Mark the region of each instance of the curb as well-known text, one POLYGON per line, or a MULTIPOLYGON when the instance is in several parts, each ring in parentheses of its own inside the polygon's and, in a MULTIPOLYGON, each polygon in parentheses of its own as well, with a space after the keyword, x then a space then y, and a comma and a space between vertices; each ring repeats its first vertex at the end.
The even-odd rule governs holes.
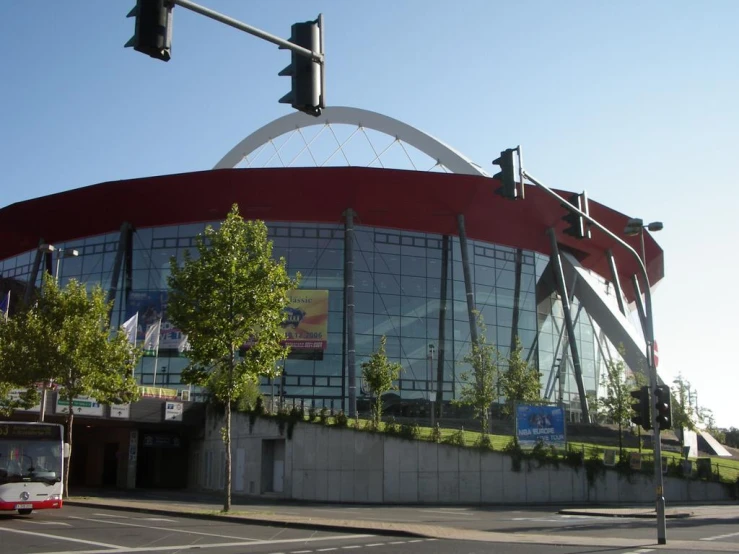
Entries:
POLYGON ((277 519, 262 518, 257 515, 218 514, 205 512, 188 511, 177 511, 172 509, 116 504, 109 504, 65 499, 64 505, 106 509, 113 510, 194 518, 264 526, 281 527, 306 530, 313 530, 317 528, 328 531, 362 534, 370 533, 374 535, 385 536, 396 536, 430 538, 436 538, 434 536, 405 528, 387 528, 352 524, 351 520, 347 520, 347 525, 329 523, 324 520, 319 519, 304 521, 288 521, 277 519))
MULTIPOLYGON (((557 512, 558 514, 565 515, 575 515, 582 516, 601 517, 650 519, 656 519, 656 512, 631 512, 625 511, 621 512, 590 510, 579 510, 565 509, 557 512)), ((665 514, 665 519, 683 519, 691 517, 694 514, 691 512, 675 512, 665 514)))

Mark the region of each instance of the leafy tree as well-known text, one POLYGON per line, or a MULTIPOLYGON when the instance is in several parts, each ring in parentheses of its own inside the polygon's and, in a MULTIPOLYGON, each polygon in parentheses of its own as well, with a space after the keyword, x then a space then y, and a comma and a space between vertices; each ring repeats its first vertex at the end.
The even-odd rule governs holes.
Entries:
MULTIPOLYGON (((606 364, 606 371, 601 379, 605 394, 601 401, 603 410, 613 423, 618 424, 619 440, 619 456, 623 458, 623 429, 630 425, 632 399, 630 392, 636 388, 636 382, 632 375, 628 374, 623 359, 610 359, 606 364)), ((623 348, 618 349, 623 355, 623 348)))
POLYGON ((167 309, 169 317, 188 336, 190 365, 182 373, 182 381, 207 388, 214 399, 225 408, 225 426, 221 432, 226 454, 224 512, 231 509, 231 409, 236 399, 249 395, 260 375, 275 379, 280 371, 276 364, 287 355, 289 349, 282 345, 284 338, 280 325, 284 318, 283 310, 289 301, 288 292, 299 284, 287 275, 284 258, 277 260, 272 259, 272 243, 268 238, 266 225, 260 221, 244 221, 235 204, 219 229, 208 228, 196 238, 197 258, 191 257, 187 250, 181 268, 173 256, 168 281, 171 290, 167 309))
POLYGON ((715 417, 712 410, 708 408, 696 408, 697 415, 705 427, 705 430, 718 441, 723 444, 726 442, 726 436, 725 432, 718 428, 716 424, 715 417))
POLYGON ((462 384, 459 397, 452 402, 457 405, 467 405, 472 407, 476 418, 480 422, 482 430, 482 437, 486 437, 489 431, 489 409, 492 403, 497 397, 497 388, 499 353, 495 346, 487 342, 486 329, 483 317, 478 311, 477 315, 478 339, 477 343, 473 343, 470 352, 463 358, 463 362, 472 366, 472 371, 461 372, 460 379, 462 384))
POLYGON ((508 358, 508 370, 500 376, 501 391, 507 400, 503 408, 503 413, 509 416, 513 415, 516 402, 523 402, 538 401, 540 397, 540 374, 536 368, 528 363, 522 356, 523 348, 520 339, 516 335, 514 347, 508 358))
POLYGON ((44 335, 37 312, 29 313, 19 313, 17 317, 12 317, 5 321, 0 322, 0 414, 8 418, 15 409, 27 409, 38 403, 39 398, 34 379, 46 371, 46 367, 37 365, 40 361, 40 356, 27 356, 28 344, 42 344, 44 335), (27 389, 20 397, 10 395, 14 389, 27 389))
POLYGON ((733 448, 739 448, 739 429, 734 427, 730 427, 728 431, 725 432, 725 444, 733 448))
POLYGON ((606 415, 602 401, 602 399, 598 397, 597 393, 594 391, 587 391, 586 394, 587 401, 590 412, 591 418, 594 423, 602 423, 604 420, 606 415))
POLYGON ((673 382, 672 392, 673 401, 671 402, 672 408, 672 418, 673 430, 680 434, 681 446, 685 446, 685 429, 692 431, 696 430, 695 419, 695 412, 689 401, 690 389, 690 384, 680 374, 673 382))
MULTIPOLYGON (((54 279, 45 274, 41 293, 36 304, 12 318, 11 322, 0 334, 2 357, 0 361, 0 374, 11 376, 11 381, 30 388, 32 383, 53 381, 60 387, 58 395, 70 407, 66 417, 66 440, 71 446, 74 417, 73 398, 81 396, 90 396, 102 403, 115 403, 132 402, 138 399, 138 388, 132 374, 139 355, 138 351, 128 340, 124 332, 111 333, 108 315, 112 306, 106 300, 106 294, 98 284, 89 294, 85 285, 73 280, 60 289, 54 279)), ((64 477, 65 491, 68 491, 69 464, 66 464, 64 477)))
POLYGON ((380 340, 380 344, 377 350, 371 356, 369 360, 361 364, 362 370, 362 376, 371 396, 375 398, 375 402, 372 408, 372 417, 375 428, 379 428, 382 414, 382 395, 392 390, 398 390, 394 383, 398 379, 403 368, 399 363, 389 361, 386 354, 386 337, 383 335, 380 340))

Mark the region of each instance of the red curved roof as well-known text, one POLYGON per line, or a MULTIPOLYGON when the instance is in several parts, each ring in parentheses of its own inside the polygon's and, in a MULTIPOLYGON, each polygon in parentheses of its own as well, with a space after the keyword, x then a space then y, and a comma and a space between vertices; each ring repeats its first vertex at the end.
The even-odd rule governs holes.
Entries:
MULTIPOLYGON (((609 238, 594 229, 590 240, 577 240, 563 234, 565 209, 536 187, 527 187, 525 200, 509 201, 495 194, 498 184, 489 178, 477 176, 352 167, 325 168, 226 169, 108 182, 21 202, 0 209, 0 260, 34 248, 40 238, 52 243, 117 231, 125 220, 138 228, 223 219, 233 203, 238 203, 243 217, 268 221, 290 221, 335 223, 343 221, 342 214, 349 206, 355 210, 357 224, 443 234, 457 235, 456 215, 465 214, 468 237, 474 239, 547 253, 551 250, 546 230, 554 225, 561 246, 575 253, 583 265, 611 280, 606 252, 610 247, 615 254, 622 284, 629 298, 633 299, 629 277, 638 270, 635 260, 609 238)), ((616 234, 625 227, 628 217, 592 200, 589 213, 616 234)), ((664 276, 663 251, 646 232, 645 243, 650 281, 653 285, 664 276)), ((639 237, 623 237, 639 252, 639 237)))

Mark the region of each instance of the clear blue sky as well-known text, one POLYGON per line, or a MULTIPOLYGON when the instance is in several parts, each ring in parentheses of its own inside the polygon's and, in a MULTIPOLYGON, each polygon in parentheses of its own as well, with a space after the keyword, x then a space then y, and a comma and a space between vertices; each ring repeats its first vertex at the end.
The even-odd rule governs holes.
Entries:
MULTIPOLYGON (((589 1, 534 2, 401 0, 373 1, 199 0, 203 4, 272 33, 288 38, 292 22, 314 19, 320 11, 326 19, 327 104, 361 107, 392 116, 439 137, 491 171, 490 162, 502 148, 522 144, 528 170, 551 186, 588 191, 593 198, 631 216, 664 221, 665 229, 655 237, 665 250, 666 278, 655 290, 655 328, 660 347, 661 371, 667 380, 681 372, 698 390, 698 403, 712 407, 720 426, 739 425, 739 413, 735 406, 739 377, 734 345, 739 333, 739 303, 732 289, 739 265, 730 245, 739 243, 736 223, 739 128, 739 3, 732 1, 593 2, 589 1)), ((125 17, 134 0, 3 0, 0 4, 0 125, 1 205, 104 181, 208 169, 245 135, 291 109, 276 101, 289 90, 288 79, 277 77, 290 55, 274 46, 180 8, 174 10, 173 60, 165 64, 121 46, 132 36, 133 20, 125 17)))

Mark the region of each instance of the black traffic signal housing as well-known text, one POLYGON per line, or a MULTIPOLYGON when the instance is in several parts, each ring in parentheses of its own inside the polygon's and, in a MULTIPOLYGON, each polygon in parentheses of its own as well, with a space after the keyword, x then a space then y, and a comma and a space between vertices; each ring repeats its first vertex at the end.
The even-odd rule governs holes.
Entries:
MULTIPOLYGON (((563 232, 578 239, 591 239, 590 225, 583 217, 576 213, 571 211, 567 206, 562 206, 567 209, 567 213, 562 219, 570 225, 563 232)), ((589 206, 586 192, 572 195, 568 200, 570 204, 589 216, 589 206)))
POLYGON ((631 406, 633 413, 631 418, 631 422, 647 431, 652 428, 649 408, 650 404, 649 395, 649 386, 644 386, 639 389, 630 392, 631 397, 637 401, 636 403, 632 403, 631 406))
MULTIPOLYGON (((290 76, 292 81, 291 91, 279 100, 280 103, 289 103, 295 109, 317 117, 325 106, 323 86, 324 80, 324 64, 295 52, 291 51, 291 63, 286 68, 279 72, 278 76, 290 76)), ((316 21, 301 22, 292 24, 290 42, 316 53, 323 54, 323 46, 321 22, 320 16, 316 21)))
POLYGON ((655 390, 655 406, 657 423, 660 430, 672 429, 671 398, 670 388, 666 385, 659 385, 655 390))
POLYGON ((493 179, 501 182, 502 186, 495 191, 505 198, 516 200, 519 194, 516 178, 514 159, 514 154, 517 149, 512 149, 508 148, 500 153, 500 157, 491 163, 500 166, 501 170, 493 176, 493 179))
POLYGON ((136 17, 134 35, 124 46, 131 47, 138 51, 165 62, 171 60, 172 11, 174 4, 169 0, 137 0, 136 5, 126 17, 136 17))

